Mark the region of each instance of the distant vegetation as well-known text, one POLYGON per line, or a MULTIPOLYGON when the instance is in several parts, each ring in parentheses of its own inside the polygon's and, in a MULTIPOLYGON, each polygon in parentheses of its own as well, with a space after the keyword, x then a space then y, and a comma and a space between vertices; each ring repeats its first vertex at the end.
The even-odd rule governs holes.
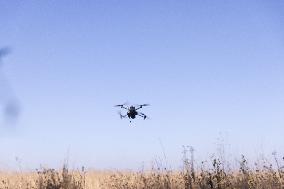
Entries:
POLYGON ((95 189, 99 188, 104 189, 284 189, 284 157, 278 159, 276 153, 273 154, 274 162, 271 163, 264 159, 249 166, 249 164, 243 155, 240 159, 238 169, 232 169, 228 163, 224 163, 220 158, 214 158, 206 163, 202 162, 200 165, 196 165, 193 157, 193 150, 189 156, 184 152, 183 163, 183 168, 180 170, 172 170, 162 166, 154 166, 151 170, 134 172, 128 171, 87 171, 83 168, 80 170, 69 170, 65 164, 62 170, 46 169, 41 169, 30 173, 22 172, 0 172, 0 189, 95 189))

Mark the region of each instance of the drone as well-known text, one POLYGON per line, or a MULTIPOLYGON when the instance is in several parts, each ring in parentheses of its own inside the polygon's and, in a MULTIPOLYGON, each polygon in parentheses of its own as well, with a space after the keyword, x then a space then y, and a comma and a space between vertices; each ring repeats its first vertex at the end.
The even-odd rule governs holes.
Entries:
POLYGON ((149 106, 149 104, 145 104, 137 105, 126 106, 126 103, 119 105, 115 105, 115 107, 119 107, 128 111, 127 112, 124 116, 120 111, 119 114, 121 119, 129 117, 128 118, 130 119, 130 123, 131 123, 131 119, 135 119, 137 115, 138 116, 139 116, 143 118, 144 120, 148 118, 148 116, 141 112, 137 111, 138 110, 144 107, 145 106, 149 106))

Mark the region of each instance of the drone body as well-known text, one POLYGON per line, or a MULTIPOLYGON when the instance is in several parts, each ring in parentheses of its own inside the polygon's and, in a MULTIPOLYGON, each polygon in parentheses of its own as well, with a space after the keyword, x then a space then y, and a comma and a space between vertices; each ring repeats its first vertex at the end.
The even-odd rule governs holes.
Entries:
POLYGON ((124 104, 120 105, 116 105, 115 107, 119 107, 128 111, 127 112, 125 115, 121 114, 121 112, 119 112, 120 117, 121 119, 123 118, 127 118, 127 116, 130 120, 131 123, 131 119, 135 119, 137 115, 138 116, 143 117, 144 121, 147 117, 148 118, 144 113, 137 111, 138 110, 145 106, 149 106, 149 104, 145 104, 134 106, 136 105, 132 105, 129 107, 124 104))

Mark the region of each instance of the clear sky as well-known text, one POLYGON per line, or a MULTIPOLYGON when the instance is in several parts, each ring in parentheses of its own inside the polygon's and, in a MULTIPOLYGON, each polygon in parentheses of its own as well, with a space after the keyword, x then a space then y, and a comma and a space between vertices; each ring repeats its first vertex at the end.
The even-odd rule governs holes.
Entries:
POLYGON ((284 147, 284 41, 284 1, 269 0, 237 0, 197 1, 190 0, 170 1, 166 0, 146 1, 115 0, 77 1, 64 0, 58 1, 26 1, 16 0, 10 1, 0 0, 0 47, 9 46, 13 52, 3 59, 1 70, 1 83, 6 79, 10 84, 9 89, 1 84, 0 92, 17 98, 21 107, 21 113, 16 124, 2 124, 0 131, 0 167, 9 168, 17 166, 15 156, 19 158, 23 168, 36 168, 41 164, 53 167, 61 165, 67 155, 73 165, 100 168, 136 168, 157 158, 163 156, 163 148, 170 164, 176 167, 180 164, 182 145, 192 145, 196 150, 196 156, 205 159, 215 152, 217 139, 221 135, 228 147, 227 153, 237 158, 242 153, 251 157, 263 152, 268 154, 275 150, 282 154, 284 147), (151 103, 150 107, 142 109, 151 119, 145 121, 136 119, 131 127, 126 119, 121 121, 113 105, 127 101, 134 103, 151 103))

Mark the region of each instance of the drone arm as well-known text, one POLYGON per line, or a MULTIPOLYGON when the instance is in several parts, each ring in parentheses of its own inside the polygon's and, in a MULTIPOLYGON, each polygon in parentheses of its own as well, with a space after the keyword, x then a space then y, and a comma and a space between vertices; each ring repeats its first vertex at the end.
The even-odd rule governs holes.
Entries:
POLYGON ((119 106, 122 108, 128 110, 128 108, 123 106, 119 106))
POLYGON ((145 106, 149 106, 149 104, 142 104, 137 106, 139 107, 134 110, 136 110, 140 109, 145 106))
POLYGON ((139 106, 139 107, 134 110, 138 110, 142 108, 144 106, 139 106))
POLYGON ((145 114, 141 112, 138 112, 138 116, 139 115, 145 116, 145 114))
POLYGON ((140 114, 137 115, 144 118, 144 115, 140 114))
POLYGON ((143 113, 139 112, 138 113, 139 116, 144 118, 145 120, 148 116, 143 113))
POLYGON ((121 119, 125 118, 127 115, 128 114, 124 115, 120 112, 117 113, 119 114, 121 119))
POLYGON ((120 114, 121 119, 122 118, 124 118, 128 115, 124 115, 120 114))

